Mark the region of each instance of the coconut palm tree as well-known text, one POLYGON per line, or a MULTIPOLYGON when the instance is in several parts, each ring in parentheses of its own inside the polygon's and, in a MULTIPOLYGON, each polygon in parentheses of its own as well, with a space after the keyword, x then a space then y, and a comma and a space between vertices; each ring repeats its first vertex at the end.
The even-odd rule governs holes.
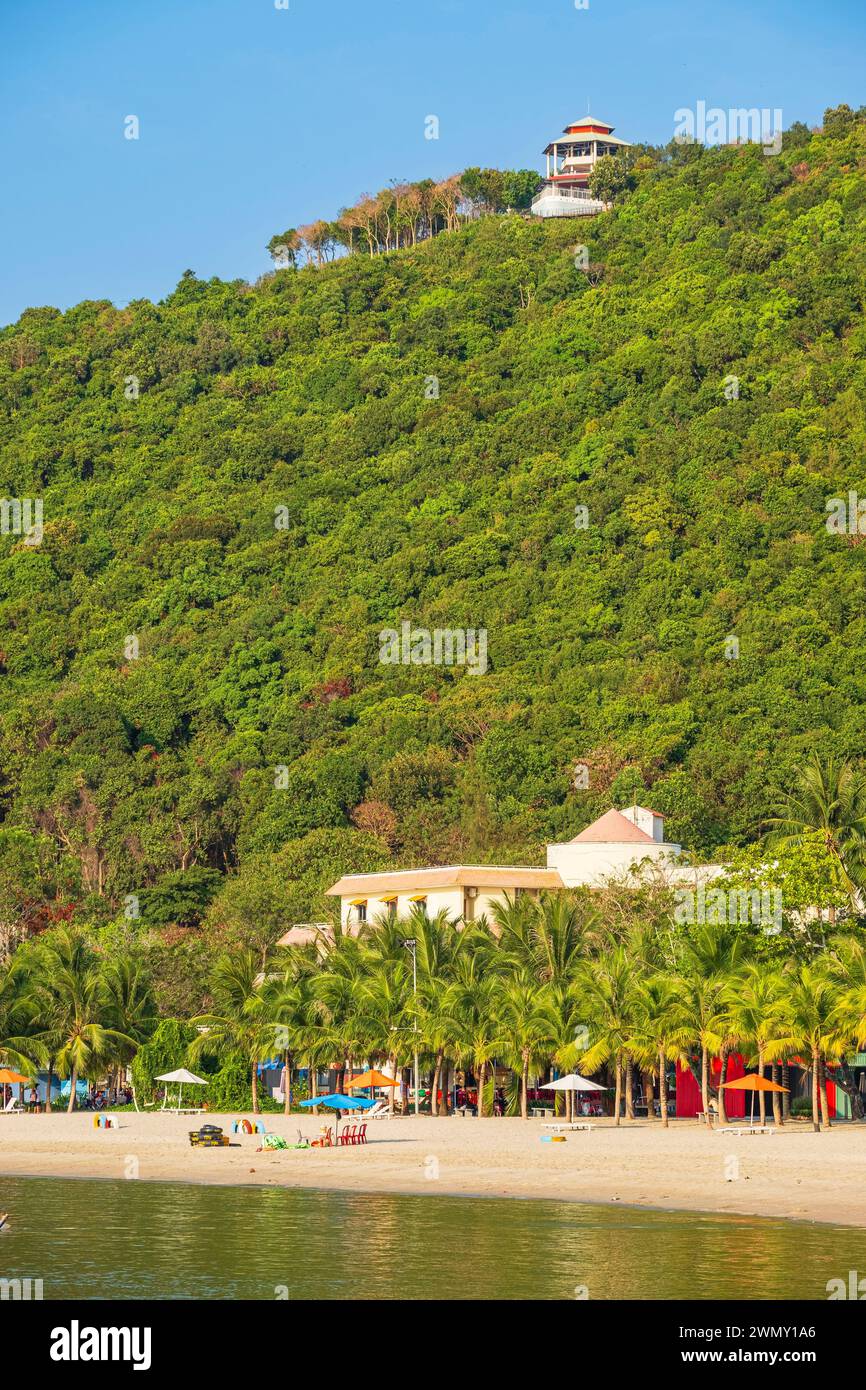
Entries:
POLYGON ((534 1066, 550 1056, 554 1044, 557 1022, 552 1010, 548 987, 534 979, 528 972, 507 977, 502 986, 498 1011, 500 1038, 497 1049, 520 1074, 520 1110, 523 1119, 529 1119, 528 1092, 530 1071, 534 1066))
MULTIPOLYGON (((774 1057, 788 1052, 796 1044, 790 1033, 787 1016, 787 982, 778 970, 765 962, 750 962, 725 986, 724 993, 727 1006, 728 1028, 743 1048, 754 1048, 760 1077, 765 1077, 765 1060, 768 1052, 774 1057)), ((782 1125, 780 1093, 773 1093, 774 1118, 777 1125, 782 1125)), ((762 1126, 765 1122, 766 1092, 759 1091, 759 1121, 762 1126)))
POLYGON ((202 1030, 189 1047, 190 1060, 194 1062, 206 1052, 221 1055, 236 1053, 243 1056, 250 1070, 252 1109, 255 1114, 260 1113, 258 1094, 258 1063, 272 1054, 274 1047, 274 1020, 267 987, 260 970, 260 961, 252 950, 244 949, 220 957, 214 967, 210 982, 213 1005, 211 1010, 192 1019, 192 1023, 202 1030))
POLYGON ((828 1056, 842 1045, 839 1027, 839 1001, 835 985, 824 962, 800 965, 792 969, 788 989, 788 1018, 793 1046, 808 1055, 811 1064, 813 1129, 817 1132, 830 1125, 829 1111, 826 1088, 825 1063, 828 1056))
POLYGON ((635 1003, 635 1022, 631 1031, 630 1046, 645 1060, 654 1059, 659 1081, 659 1096, 662 1126, 668 1128, 667 1097, 667 1064, 671 1061, 681 1060, 694 1037, 688 1009, 683 1002, 683 983, 679 978, 666 975, 656 975, 643 980, 637 988, 635 1003))
POLYGON ((485 1111, 485 1091, 490 1067, 495 1057, 499 1030, 497 1020, 497 1004, 502 983, 502 969, 494 939, 485 922, 481 922, 463 932, 455 956, 452 979, 446 990, 443 1007, 453 1023, 454 1054, 459 1062, 468 1062, 474 1070, 478 1093, 478 1117, 483 1119, 485 1111))
MULTIPOLYGON (((805 765, 798 785, 770 820, 771 831, 770 840, 795 848, 800 847, 817 834, 853 903, 857 901, 859 889, 866 885, 866 776, 849 762, 832 756, 823 761, 816 753, 805 765)), ((828 913, 831 925, 835 923, 835 907, 831 905, 828 913)))
POLYGON ((576 986, 579 996, 585 1000, 588 1019, 586 1045, 578 1053, 581 1059, 581 1069, 591 1074, 604 1064, 613 1066, 615 1081, 614 1122, 619 1127, 621 1105, 624 1061, 628 1057, 635 1024, 635 1009, 640 969, 625 947, 617 944, 609 946, 600 959, 594 960, 581 970, 576 986))
POLYGON ((44 1047, 56 1048, 56 1064, 60 1075, 70 1078, 69 1113, 75 1108, 78 1078, 90 1074, 95 1066, 102 1067, 121 1047, 136 1048, 135 1039, 111 1024, 110 1000, 104 972, 98 959, 84 934, 71 928, 57 928, 40 943, 40 964, 45 973, 49 998, 49 1022, 41 1041, 44 1047))
POLYGON ((123 1070, 138 1049, 152 1034, 158 1023, 158 1009, 150 977, 141 962, 129 957, 123 957, 104 965, 106 1021, 124 1038, 128 1038, 132 1041, 119 1043, 111 1058, 117 1065, 116 1085, 119 1090, 123 1070))

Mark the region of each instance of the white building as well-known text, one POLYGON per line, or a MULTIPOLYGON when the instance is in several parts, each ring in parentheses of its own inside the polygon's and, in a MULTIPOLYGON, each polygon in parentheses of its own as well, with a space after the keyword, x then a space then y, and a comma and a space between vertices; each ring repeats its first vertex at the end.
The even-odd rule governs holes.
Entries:
MULTIPOLYGON (((453 918, 469 922, 484 916, 491 918, 493 905, 526 894, 532 897, 580 886, 599 888, 607 880, 644 865, 664 872, 671 883, 695 882, 721 872, 713 865, 696 870, 678 862, 683 847, 665 840, 663 815, 636 805, 618 810, 612 808, 568 842, 547 845, 547 867, 513 866, 447 866, 346 875, 328 890, 329 896, 340 898, 342 929, 356 934, 363 925, 387 914, 402 918, 422 904, 430 917, 443 910, 453 918)), ((327 924, 305 924, 294 927, 280 940, 282 945, 304 945, 328 930, 327 924)))
POLYGON ((681 845, 664 840, 664 818, 659 813, 634 805, 622 810, 611 809, 568 842, 547 845, 547 866, 557 869, 565 887, 586 886, 600 886, 605 879, 618 875, 644 861, 670 868, 682 851, 681 845))
POLYGON ((546 180, 531 206, 532 214, 542 217, 569 217, 591 215, 605 210, 607 205, 591 196, 587 186, 590 175, 598 159, 605 155, 615 155, 628 148, 629 143, 612 134, 614 127, 588 116, 567 126, 562 136, 549 143, 544 152, 547 162, 546 180))

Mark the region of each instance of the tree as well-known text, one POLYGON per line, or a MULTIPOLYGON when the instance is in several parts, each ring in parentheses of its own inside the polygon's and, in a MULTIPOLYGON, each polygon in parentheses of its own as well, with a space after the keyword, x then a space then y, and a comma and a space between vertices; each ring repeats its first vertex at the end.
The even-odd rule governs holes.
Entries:
POLYGON ((627 166, 621 158, 604 154, 598 159, 589 176, 588 189, 593 197, 607 204, 613 204, 621 193, 631 186, 631 177, 627 166))
POLYGON ((302 246, 301 238, 297 230, 291 228, 283 232, 272 236, 266 248, 278 268, 296 267, 298 256, 302 246))
POLYGON ((45 1015, 47 1023, 39 1039, 45 1049, 55 1057, 59 1073, 70 1080, 69 1113, 75 1108, 78 1078, 89 1076, 95 1068, 103 1066, 118 1049, 135 1047, 135 1039, 110 1024, 112 1017, 107 984, 98 960, 84 935, 72 929, 62 928, 45 937, 41 944, 40 959, 43 969, 43 997, 47 1004, 45 1015))
MULTIPOLYGON (((837 885, 843 885, 852 901, 856 900, 858 888, 866 882, 866 777, 850 763, 832 756, 824 761, 815 753, 802 770, 799 782, 790 797, 770 820, 773 830, 771 844, 776 838, 784 847, 803 848, 812 837, 818 836, 827 856, 834 868, 837 885)), ((835 924, 836 916, 835 902, 828 906, 829 924, 835 924)))
POLYGON ((256 959, 252 951, 244 950, 222 957, 216 962, 211 981, 213 1009, 191 1020, 202 1031, 194 1038, 189 1048, 190 1059, 194 1061, 207 1052, 226 1058, 235 1053, 245 1060, 250 1078, 252 1109, 257 1114, 259 1110, 257 1064, 275 1052, 276 1034, 274 1022, 256 959))

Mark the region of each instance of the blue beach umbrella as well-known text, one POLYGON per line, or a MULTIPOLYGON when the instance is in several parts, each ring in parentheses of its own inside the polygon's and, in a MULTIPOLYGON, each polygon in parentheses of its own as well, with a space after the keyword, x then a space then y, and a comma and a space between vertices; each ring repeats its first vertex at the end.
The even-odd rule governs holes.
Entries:
POLYGON ((349 1110, 368 1110, 376 1103, 371 1099, 350 1096, 340 1093, 334 1093, 329 1095, 316 1097, 300 1102, 300 1106, 304 1108, 310 1108, 322 1105, 335 1111, 335 1140, 338 1134, 339 1118, 339 1112, 349 1110))

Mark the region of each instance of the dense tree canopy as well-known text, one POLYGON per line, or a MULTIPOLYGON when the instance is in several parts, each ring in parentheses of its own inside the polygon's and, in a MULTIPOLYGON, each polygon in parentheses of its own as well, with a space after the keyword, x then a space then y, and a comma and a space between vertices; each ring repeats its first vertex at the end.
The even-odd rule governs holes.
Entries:
POLYGON ((43 502, 41 538, 8 525, 0 539, 0 918, 25 930, 60 923, 69 914, 195 933, 201 921, 223 922, 255 953, 280 927, 273 859, 285 877, 285 925, 322 914, 322 890, 341 869, 441 860, 538 861, 547 840, 573 834, 620 796, 638 794, 669 817, 670 836, 705 854, 752 842, 810 752, 859 758, 864 736, 864 558, 856 502, 866 454, 866 125, 840 107, 820 135, 796 126, 773 158, 757 146, 644 153, 612 211, 592 220, 539 223, 514 214, 481 217, 454 231, 387 254, 329 259, 327 238, 304 229, 322 264, 278 270, 255 286, 185 276, 165 302, 30 309, 0 334, 0 496, 43 502), (486 630, 487 668, 381 663, 379 633, 406 622, 422 628, 486 630), (830 498, 844 499, 854 525, 827 527, 830 498), (261 915, 244 929, 248 903, 261 915))

